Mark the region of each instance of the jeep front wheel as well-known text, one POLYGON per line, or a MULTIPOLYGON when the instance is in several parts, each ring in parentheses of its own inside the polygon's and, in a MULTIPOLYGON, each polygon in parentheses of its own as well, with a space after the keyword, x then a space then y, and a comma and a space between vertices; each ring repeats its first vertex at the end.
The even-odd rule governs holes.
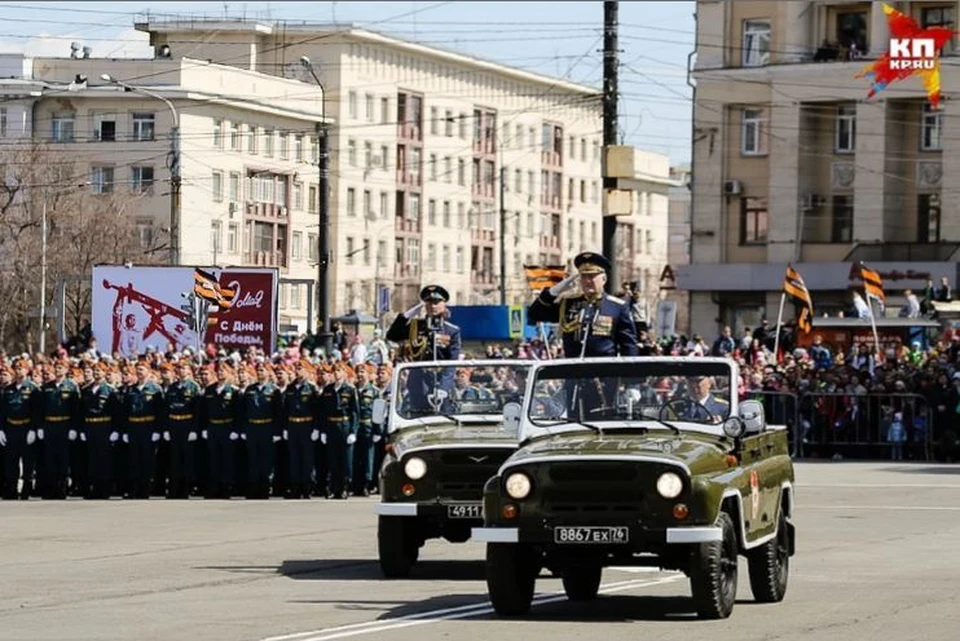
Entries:
POLYGON ((507 543, 487 543, 487 585, 491 602, 496 613, 501 616, 514 616, 523 615, 529 612, 533 596, 538 567, 534 567, 532 551, 522 545, 507 543))
POLYGON ((562 572, 562 582, 565 593, 570 601, 586 601, 596 598, 601 580, 602 567, 569 567, 562 572))
POLYGON ((781 504, 776 537, 751 551, 748 558, 749 577, 752 592, 756 601, 762 603, 770 603, 783 601, 787 588, 789 571, 789 532, 783 507, 781 504))
POLYGON ((716 524, 722 530, 722 540, 698 544, 695 550, 690 571, 691 588, 698 615, 705 619, 719 619, 729 617, 735 604, 738 578, 738 542, 732 519, 727 513, 721 511, 716 524))
POLYGON ((415 533, 416 522, 412 519, 406 517, 390 516, 380 516, 378 520, 378 543, 379 561, 383 575, 387 578, 402 578, 408 576, 419 555, 419 543, 415 533))

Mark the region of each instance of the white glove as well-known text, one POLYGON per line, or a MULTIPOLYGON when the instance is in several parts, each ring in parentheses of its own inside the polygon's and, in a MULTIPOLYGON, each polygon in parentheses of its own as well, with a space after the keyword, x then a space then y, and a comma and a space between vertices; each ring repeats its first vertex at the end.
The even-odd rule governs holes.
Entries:
POLYGON ((82 442, 86 442, 87 441, 87 437, 86 433, 82 432, 79 435, 80 439, 82 442))
POLYGON ((77 431, 72 429, 68 431, 68 440, 71 441, 75 441, 77 438, 77 431))
POLYGON ((319 438, 320 435, 318 430, 314 429, 311 434, 311 441, 312 441, 316 442, 319 438))
POLYGON ((42 428, 37 430, 37 439, 39 440, 43 440, 44 438, 44 431, 42 428))
POLYGON ((234 441, 236 441, 239 437, 237 433, 235 432, 231 432, 229 435, 229 440, 234 441))
POLYGON ((32 445, 36 440, 36 434, 34 430, 29 430, 27 433, 26 438, 26 442, 28 445, 32 445))
POLYGON ((154 432, 153 431, 151 438, 152 442, 155 442, 153 443, 159 442, 159 441, 161 437, 160 433, 154 432))
POLYGON ((355 434, 349 434, 346 439, 346 443, 349 445, 353 444, 356 442, 357 438, 355 434))
POLYGON ((379 435, 375 435, 371 438, 374 443, 378 443, 381 439, 382 437, 379 435))
POLYGON ((168 442, 172 441, 171 440, 171 436, 169 431, 164 431, 163 434, 163 439, 168 442))
POLYGON ((116 432, 112 432, 110 435, 109 440, 110 442, 115 443, 119 438, 119 434, 116 432))
POLYGON ((576 273, 565 278, 560 282, 550 288, 549 293, 555 297, 567 290, 578 277, 576 273))
POLYGON ((322 433, 320 436, 321 443, 325 445, 327 444, 327 435, 326 433, 322 433))
POLYGON ((204 440, 207 440, 208 438, 208 434, 207 430, 202 430, 201 435, 204 440))
POLYGON ((422 308, 424 307, 424 304, 421 302, 407 310, 402 314, 408 320, 409 320, 417 316, 422 308))
POLYGON ((284 440, 288 440, 288 432, 287 430, 283 430, 282 433, 282 439, 284 440))
POLYGON ((240 435, 240 439, 245 441, 246 439, 247 441, 247 434, 245 433, 241 433, 240 435))
POLYGON ((281 441, 281 436, 273 436, 272 439, 273 443, 277 443, 281 441))
POLYGON ((0 446, 6 446, 7 442, 7 438, 4 432, 5 431, 0 430, 0 446))
POLYGON ((193 442, 197 440, 197 433, 192 431, 188 433, 187 441, 189 442, 193 442))
POLYGON ((129 435, 128 433, 124 433, 122 436, 122 439, 124 443, 129 444, 129 435))

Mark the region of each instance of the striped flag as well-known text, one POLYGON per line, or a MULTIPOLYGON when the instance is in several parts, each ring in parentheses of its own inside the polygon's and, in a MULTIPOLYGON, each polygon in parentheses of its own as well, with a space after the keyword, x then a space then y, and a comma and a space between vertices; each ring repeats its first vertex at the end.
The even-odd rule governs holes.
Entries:
POLYGON ((797 320, 797 326, 804 334, 808 334, 812 329, 812 319, 814 312, 812 298, 799 272, 790 265, 787 265, 783 287, 783 291, 794 300, 795 303, 802 306, 800 314, 797 320))
POLYGON ((869 268, 868 268, 862 261, 860 264, 860 276, 863 281, 864 289, 867 298, 872 297, 884 304, 885 304, 885 294, 883 288, 883 282, 879 273, 869 268))
POLYGON ((532 290, 539 291, 546 287, 551 287, 562 281, 565 277, 565 270, 564 266, 551 265, 549 266, 524 266, 525 273, 529 286, 532 290))
POLYGON ((231 307, 235 299, 237 293, 235 289, 220 286, 216 277, 212 274, 199 268, 195 268, 195 279, 194 292, 196 296, 206 301, 217 305, 220 309, 225 310, 231 307))

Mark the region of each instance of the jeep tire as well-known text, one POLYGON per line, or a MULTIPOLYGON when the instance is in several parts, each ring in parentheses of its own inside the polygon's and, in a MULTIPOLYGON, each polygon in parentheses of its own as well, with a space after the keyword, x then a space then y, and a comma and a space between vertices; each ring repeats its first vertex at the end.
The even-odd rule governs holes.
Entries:
POLYGON ((533 564, 533 552, 523 545, 508 543, 488 543, 486 555, 487 575, 486 579, 491 602, 496 613, 501 616, 516 616, 528 614, 532 601, 538 568, 533 564))
POLYGON ((699 617, 705 619, 720 619, 729 617, 735 604, 738 578, 738 544, 736 532, 730 515, 725 512, 720 512, 716 524, 722 530, 722 541, 696 544, 691 562, 690 579, 693 598, 699 617))
POLYGON ((382 572, 385 578, 403 578, 409 575, 412 567, 418 559, 420 543, 417 537, 415 519, 397 516, 378 516, 378 544, 379 560, 382 572))
POLYGON ((586 601, 596 599, 601 579, 602 566, 575 566, 565 569, 562 573, 562 582, 565 593, 570 601, 586 601))
POLYGON ((789 570, 789 532, 783 506, 780 505, 777 536, 755 549, 750 551, 748 558, 749 575, 751 590, 756 601, 760 603, 772 603, 782 601, 787 590, 789 570))

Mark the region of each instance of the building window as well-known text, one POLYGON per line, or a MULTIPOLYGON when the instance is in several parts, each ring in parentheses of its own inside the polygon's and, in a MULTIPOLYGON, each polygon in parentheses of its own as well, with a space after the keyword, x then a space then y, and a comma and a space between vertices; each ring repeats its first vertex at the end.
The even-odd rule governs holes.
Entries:
POLYGON ((222 248, 221 244, 222 232, 222 224, 220 220, 211 221, 211 234, 210 238, 211 244, 211 249, 215 255, 220 252, 222 248))
POLYGON ((239 230, 239 224, 232 222, 228 224, 227 239, 227 251, 231 253, 237 253, 239 244, 238 242, 239 230))
POLYGON ((380 164, 383 171, 388 171, 389 167, 389 161, 390 159, 388 146, 383 145, 385 146, 381 146, 380 164))
POLYGON ((347 188, 346 195, 346 212, 348 217, 355 217, 356 215, 355 188, 347 188))
POLYGON ((454 133, 454 118, 452 110, 445 110, 444 119, 444 135, 447 137, 453 137, 454 133))
POLYGON ((425 260, 425 269, 432 271, 436 271, 436 245, 433 243, 428 243, 427 248, 425 260))
POLYGON ((363 194, 362 211, 366 219, 371 219, 375 218, 372 205, 372 194, 370 190, 364 190, 363 194))
POLYGON ((308 233, 307 238, 307 253, 309 262, 317 263, 318 251, 318 234, 308 233))
POLYGON ((375 106, 374 108, 375 100, 373 94, 365 94, 365 118, 367 122, 373 122, 375 119, 375 106))
POLYGON ((406 264, 413 267, 418 267, 420 263, 420 239, 410 238, 407 241, 407 251, 406 264))
POLYGON ((429 180, 433 181, 437 181, 437 157, 434 153, 429 156, 429 180))
POLYGON ((279 155, 280 159, 285 160, 289 160, 289 134, 285 132, 279 133, 279 155))
POLYGON ((442 218, 442 224, 444 228, 451 228, 451 205, 450 201, 443 201, 442 218))
POLYGON ((442 258, 441 267, 443 272, 449 272, 451 267, 450 258, 450 247, 447 245, 443 245, 442 250, 442 258))
POLYGON ((294 138, 294 160, 298 162, 303 162, 303 135, 296 135, 294 138))
POLYGON ((464 251, 463 247, 458 246, 456 249, 456 269, 457 273, 463 273, 465 268, 464 255, 464 251))
POLYGON ((741 153, 744 155, 764 155, 766 152, 766 130, 765 115, 763 109, 758 109, 744 108, 742 112, 741 135, 741 153))
POLYGON ((936 243, 940 241, 940 225, 941 215, 940 194, 920 194, 918 197, 918 231, 917 242, 924 243, 936 243))
POLYGON ((253 154, 258 153, 258 128, 253 125, 248 125, 248 153, 253 154))
POLYGON ((929 103, 924 103, 923 107, 921 133, 921 150, 926 151, 941 151, 942 112, 938 110, 933 109, 929 103))
POLYGON ((91 185, 93 193, 98 194, 105 194, 113 192, 114 182, 114 167, 94 166, 91 171, 91 185))
POLYGON ((390 105, 388 96, 381 99, 381 116, 380 120, 381 124, 389 124, 390 120, 390 105))
POLYGON ((75 117, 72 115, 59 115, 52 118, 52 140, 55 142, 74 142, 75 117))
POLYGON ((6 107, 0 107, 0 137, 5 137, 8 132, 8 113, 6 107))
POLYGON ((346 237, 346 247, 344 256, 346 264, 350 265, 354 264, 354 239, 351 237, 346 237))
POLYGON ((97 114, 94 119, 94 139, 103 142, 112 142, 116 141, 116 116, 113 114, 97 114))
POLYGON ((852 54, 864 54, 868 52, 867 35, 867 13, 863 11, 850 11, 836 14, 836 27, 837 39, 841 49, 852 54))
POLYGON ((212 186, 211 188, 214 200, 220 203, 223 199, 223 173, 220 171, 214 171, 212 174, 212 186))
POLYGON ((741 198, 741 244, 761 244, 767 242, 768 224, 768 212, 766 198, 741 198))
POLYGON ((371 260, 370 241, 368 238, 364 238, 362 242, 362 248, 363 264, 369 267, 371 260))
POLYGON ((457 180, 458 185, 465 186, 465 162, 462 158, 458 159, 457 180))
POLYGON ((452 182, 452 160, 450 156, 444 157, 444 168, 443 172, 444 182, 448 183, 448 184, 452 182))
POLYGON ((762 66, 769 63, 770 45, 770 20, 745 20, 743 24, 742 65, 746 67, 762 66))
POLYGON ((380 193, 380 214, 381 218, 385 219, 389 218, 389 196, 388 192, 382 191, 380 193))
POLYGON ((432 226, 436 225, 436 201, 431 198, 428 202, 428 213, 427 220, 428 224, 432 226))
POLYGON ((378 245, 376 259, 376 263, 377 267, 381 267, 385 266, 386 262, 387 250, 387 241, 383 240, 379 240, 378 245))
POLYGON ((154 167, 150 166, 134 166, 132 169, 132 191, 137 194, 151 194, 153 190, 154 178, 154 167))
POLYGON ((357 149, 356 140, 350 139, 347 144, 347 152, 348 162, 350 166, 355 167, 357 166, 357 149))
POLYGON ((348 112, 350 119, 357 119, 357 93, 354 91, 350 91, 348 94, 348 112))
POLYGON ((264 141, 264 155, 268 157, 272 157, 274 153, 274 131, 271 129, 265 129, 263 133, 264 141))
POLYGON ((231 122, 230 129, 230 149, 233 151, 240 151, 241 147, 241 140, 240 125, 236 122, 231 122))
POLYGON ((317 213, 318 209, 318 189, 316 185, 311 185, 308 190, 308 211, 311 213, 317 213))
POLYGON ((439 121, 439 111, 437 107, 431 107, 430 114, 431 112, 430 121, 430 131, 431 135, 438 135, 439 121))
MULTIPOLYGON (((930 7, 921 9, 921 25, 924 29, 932 27, 942 27, 954 32, 954 11, 952 6, 941 7, 930 7)), ((946 43, 942 51, 942 55, 947 55, 953 52, 952 40, 946 43)))
POLYGON ((832 215, 831 242, 838 243, 848 243, 852 241, 853 221, 853 196, 849 195, 834 195, 832 203, 833 208, 832 215))
POLYGON ((295 182, 293 186, 293 206, 295 210, 302 211, 303 209, 303 182, 295 182))
POLYGON ((151 141, 155 139, 155 115, 152 113, 134 113, 132 117, 133 119, 133 139, 136 141, 151 141))
POLYGON ((835 145, 835 149, 837 153, 853 153, 855 149, 856 125, 856 105, 839 105, 837 108, 837 115, 835 145))

